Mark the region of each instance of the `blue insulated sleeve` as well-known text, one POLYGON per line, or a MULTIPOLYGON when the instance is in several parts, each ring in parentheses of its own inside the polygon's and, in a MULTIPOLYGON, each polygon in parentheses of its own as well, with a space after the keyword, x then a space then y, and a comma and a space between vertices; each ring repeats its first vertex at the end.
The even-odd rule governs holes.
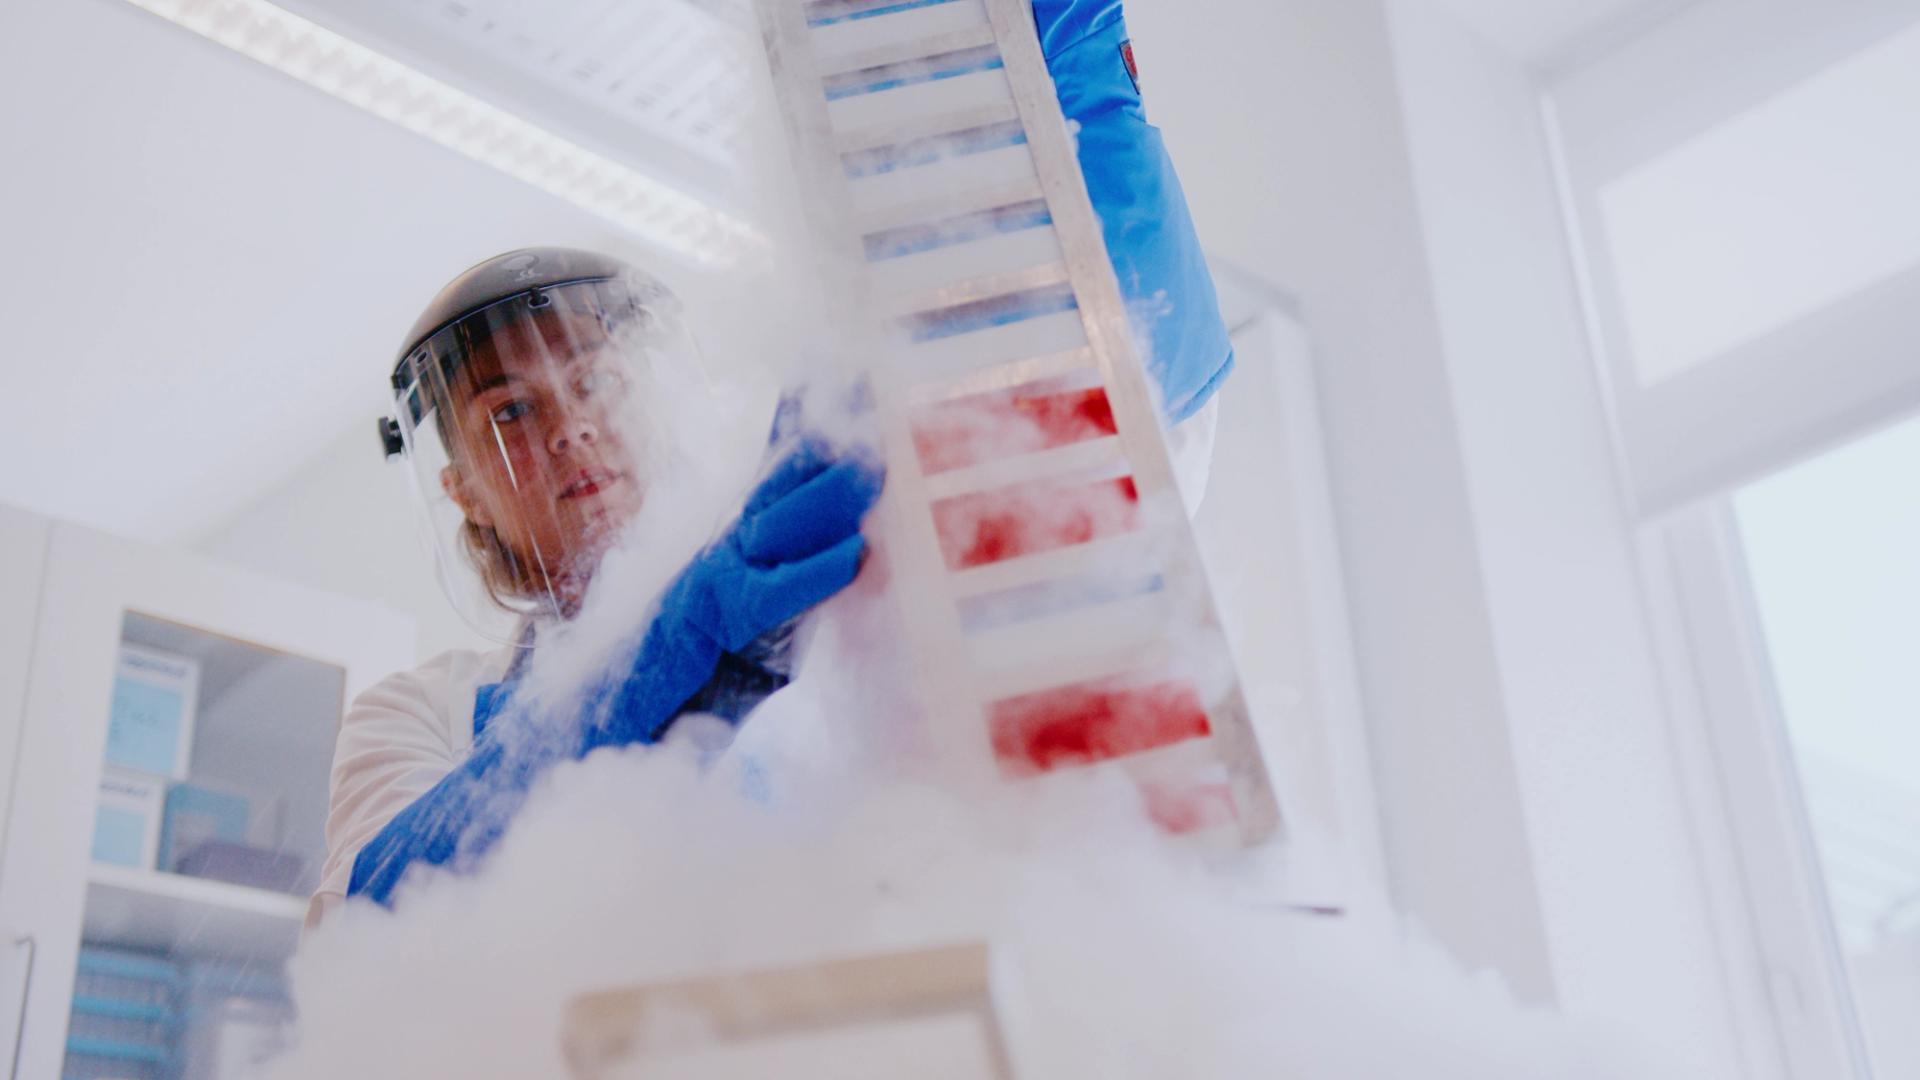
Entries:
POLYGON ((1234 366, 1233 353, 1213 282, 1182 189, 1158 130, 1146 120, 1120 0, 1033 0, 1041 43, 1066 117, 1079 125, 1078 152, 1082 171, 1139 338, 1149 346, 1146 365, 1161 387, 1168 422, 1180 422, 1202 408, 1234 366))
POLYGON ((643 705, 647 699, 665 700, 678 691, 672 677, 629 691, 624 700, 590 699, 585 709, 590 715, 623 712, 622 723, 605 723, 581 737, 577 728, 538 732, 513 704, 514 683, 484 685, 476 691, 474 750, 460 767, 395 817, 357 854, 347 893, 390 905, 395 888, 414 864, 458 867, 483 856, 504 832, 537 775, 560 760, 579 757, 598 747, 627 741, 652 742, 618 729, 629 726, 667 731, 672 720, 689 713, 713 714, 737 724, 757 705, 788 682, 786 673, 770 665, 781 658, 722 654, 707 682, 671 710, 666 722, 650 724, 643 718, 656 713, 643 705))
POLYGON ((386 905, 408 870, 417 864, 446 866, 477 858, 491 847, 520 807, 534 778, 550 764, 569 756, 565 738, 536 738, 503 717, 478 738, 468 758, 442 781, 395 816, 355 857, 347 892, 349 896, 365 896, 386 905))

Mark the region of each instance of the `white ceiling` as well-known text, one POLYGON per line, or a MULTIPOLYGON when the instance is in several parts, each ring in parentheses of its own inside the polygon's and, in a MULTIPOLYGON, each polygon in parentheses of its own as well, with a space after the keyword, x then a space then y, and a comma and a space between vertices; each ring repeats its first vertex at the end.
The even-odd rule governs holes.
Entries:
MULTIPOLYGON (((0 356, 18 407, 0 432, 0 501, 162 542, 191 539, 259 498, 354 425, 364 425, 369 455, 390 354, 426 297, 462 266, 515 245, 567 243, 633 253, 630 237, 573 207, 119 2, 11 5, 0 41, 0 145, 27 168, 0 172, 0 196, 8 207, 7 261, 0 263, 0 356)), ((624 12, 625 39, 602 25, 578 54, 527 53, 518 67, 515 103, 541 122, 571 117, 633 151, 632 133, 645 129, 648 160, 686 177, 718 167, 715 98, 620 97, 607 72, 639 55, 676 52, 624 12)), ((530 9, 504 0, 378 4, 368 0, 281 0, 318 18, 378 20, 394 53, 435 52, 446 76, 477 70, 506 80, 513 14, 530 9), (457 33, 419 35, 456 8, 470 23, 457 33)), ((1439 0, 1500 45, 1534 62, 1635 14, 1675 8, 1692 0, 1439 0)), ((739 0, 645 0, 647 11, 685 8, 672 30, 709 40, 737 25, 739 0)), ((536 24, 551 31, 575 16, 623 9, 600 0, 554 0, 536 24)), ((705 84, 712 67, 674 73, 677 86, 705 84)))
POLYGON ((1643 385, 1651 385, 1779 331, 1920 266, 1920 207, 1911 196, 1920 186, 1920 154, 1914 153, 1913 118, 1920 109, 1920 27, 1920 22, 1790 87, 1601 187, 1596 195, 1629 349, 1643 385))
POLYGON ((1444 7, 1503 50, 1530 65, 1550 69, 1586 54, 1592 45, 1660 20, 1700 0, 1414 0, 1444 7))
POLYGON ((279 5, 571 140, 691 191, 727 189, 751 91, 744 61, 758 58, 758 40, 746 0, 539 0, 273 0, 279 5))

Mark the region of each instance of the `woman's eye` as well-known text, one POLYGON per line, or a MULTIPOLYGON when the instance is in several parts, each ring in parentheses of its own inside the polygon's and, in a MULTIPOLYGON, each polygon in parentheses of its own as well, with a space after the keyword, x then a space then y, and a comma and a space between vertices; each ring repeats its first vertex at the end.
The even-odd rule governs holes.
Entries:
POLYGON ((579 393, 583 396, 590 396, 601 393, 618 392, 624 387, 625 381, 618 372, 608 369, 599 369, 585 375, 578 384, 579 393))
POLYGON ((490 417, 495 424, 509 423, 520 418, 530 411, 530 407, 526 402, 515 399, 499 406, 490 413, 490 417))

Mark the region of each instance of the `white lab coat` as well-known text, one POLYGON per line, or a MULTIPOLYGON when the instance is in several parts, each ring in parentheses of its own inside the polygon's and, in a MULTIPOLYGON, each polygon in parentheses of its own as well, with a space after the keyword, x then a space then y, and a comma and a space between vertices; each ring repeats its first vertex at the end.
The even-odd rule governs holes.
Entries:
MULTIPOLYGON (((354 862, 360 850, 397 815, 458 767, 472 748, 476 689, 503 679, 516 649, 505 646, 491 651, 456 650, 441 654, 417 668, 392 675, 359 695, 348 708, 337 739, 326 833, 327 853, 320 883, 309 908, 308 925, 315 925, 330 907, 345 900, 354 862)), ((1207 484, 1219 408, 1217 393, 1202 410, 1167 433, 1175 471, 1189 514, 1196 511, 1207 484)))
POLYGON ((464 761, 472 746, 475 697, 478 687, 503 680, 515 648, 504 646, 492 651, 456 650, 443 653, 417 668, 393 674, 360 694, 347 709, 336 742, 326 834, 327 852, 320 883, 308 912, 311 927, 330 906, 345 899, 354 861, 362 847, 404 809, 435 786, 464 761))

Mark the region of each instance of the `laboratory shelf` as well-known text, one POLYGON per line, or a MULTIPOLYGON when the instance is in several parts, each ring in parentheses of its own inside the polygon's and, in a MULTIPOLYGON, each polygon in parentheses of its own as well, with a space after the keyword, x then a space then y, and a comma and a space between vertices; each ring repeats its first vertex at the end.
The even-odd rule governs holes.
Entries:
POLYGON ((176 957, 240 960, 281 960, 291 955, 298 942, 308 903, 303 897, 175 874, 94 863, 89 870, 83 932, 86 940, 119 946, 165 950, 176 957))

